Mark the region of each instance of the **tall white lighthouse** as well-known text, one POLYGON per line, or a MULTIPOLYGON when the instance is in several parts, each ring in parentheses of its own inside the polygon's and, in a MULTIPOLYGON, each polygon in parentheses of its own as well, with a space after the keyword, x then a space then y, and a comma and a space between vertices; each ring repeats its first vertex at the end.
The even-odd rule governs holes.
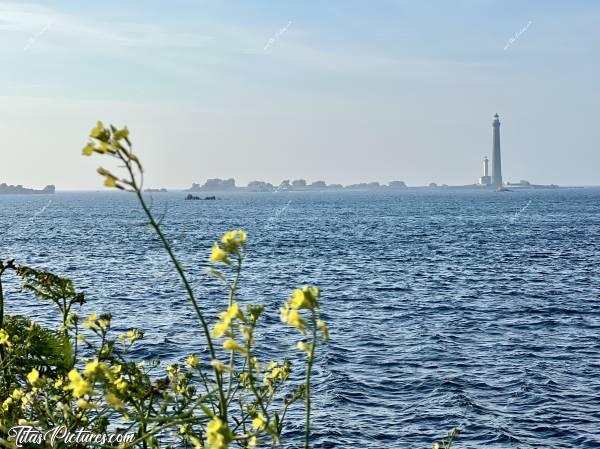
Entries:
POLYGON ((500 146, 500 123, 498 114, 496 113, 492 124, 493 128, 493 145, 492 168, 492 185, 496 187, 501 187, 502 185, 501 153, 500 146))

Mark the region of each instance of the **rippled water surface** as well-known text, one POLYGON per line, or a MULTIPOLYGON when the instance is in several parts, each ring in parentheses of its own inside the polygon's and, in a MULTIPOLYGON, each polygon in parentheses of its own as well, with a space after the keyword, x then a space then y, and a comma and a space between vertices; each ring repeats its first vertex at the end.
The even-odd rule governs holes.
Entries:
MULTIPOLYGON (((242 302, 263 302, 270 308, 260 337, 282 355, 295 351, 289 334, 278 325, 278 308, 294 287, 310 282, 322 286, 326 321, 330 322, 332 340, 318 359, 315 425, 319 448, 427 448, 455 425, 462 429, 457 448, 600 448, 600 189, 577 189, 500 193, 484 192, 319 193, 221 194, 218 201, 183 201, 183 193, 154 194, 153 207, 212 317, 227 301, 218 284, 204 275, 210 246, 224 231, 235 228, 247 229, 251 241, 241 294, 242 302)), ((0 196, 0 257, 15 256, 20 263, 48 268, 73 278, 87 296, 86 311, 112 311, 117 329, 135 326, 147 330, 147 338, 137 357, 179 359, 188 352, 202 349, 201 334, 181 287, 131 195, 109 193, 61 193, 51 196, 0 196)), ((50 307, 24 298, 12 289, 8 295, 8 313, 30 313, 45 322, 51 319, 50 307)))

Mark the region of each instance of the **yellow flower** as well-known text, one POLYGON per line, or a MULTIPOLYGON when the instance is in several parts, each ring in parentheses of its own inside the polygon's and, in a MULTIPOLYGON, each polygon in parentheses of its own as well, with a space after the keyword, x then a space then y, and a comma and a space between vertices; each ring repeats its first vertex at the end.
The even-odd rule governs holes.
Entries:
POLYGON ((199 367, 200 366, 200 362, 196 355, 195 354, 191 354, 186 360, 186 365, 190 368, 195 369, 199 367))
POLYGON ((0 329, 0 345, 5 345, 10 346, 10 337, 8 333, 3 329, 0 329))
POLYGON ((21 399, 23 397, 24 393, 21 389, 17 388, 12 392, 12 393, 10 397, 17 401, 21 399))
POLYGON ((105 178, 104 185, 104 186, 109 188, 113 188, 117 186, 116 179, 112 177, 108 176, 105 178))
POLYGON ((266 420, 264 416, 265 415, 260 414, 255 418, 253 419, 252 423, 252 427, 255 429, 259 430, 263 428, 266 424, 266 420))
POLYGON ((68 378, 71 382, 63 388, 66 390, 73 390, 73 396, 78 398, 82 398, 86 394, 91 393, 92 389, 90 384, 82 378, 77 369, 72 369, 68 374, 68 378))
POLYGON ((228 449, 228 444, 231 440, 231 435, 229 430, 222 420, 216 417, 207 424, 206 437, 206 442, 205 449, 228 449))
POLYGON ((143 338, 144 335, 143 332, 138 329, 131 329, 125 334, 123 334, 118 337, 120 341, 124 342, 127 340, 132 344, 138 340, 143 338))
POLYGON ((82 154, 86 156, 90 156, 93 154, 94 146, 93 144, 89 143, 83 148, 82 153, 82 154))
POLYGON ((320 291, 317 287, 305 286, 301 289, 295 289, 289 301, 291 307, 295 309, 308 309, 312 310, 319 307, 318 301, 317 299, 320 294, 320 291))
POLYGON ((128 384, 122 375, 116 380, 115 379, 114 384, 118 391, 122 392, 122 393, 126 391, 128 386, 128 384))
POLYGON ((433 449, 438 449, 440 448, 439 443, 435 442, 433 446, 433 449))
POLYGON ((120 140, 124 138, 128 138, 129 134, 129 131, 127 127, 124 127, 124 128, 115 132, 114 133, 114 137, 116 140, 120 140))
POLYGON ((112 392, 108 392, 105 397, 106 402, 110 405, 117 409, 121 409, 124 405, 122 401, 113 393, 112 392))
POLYGON ((203 449, 203 446, 200 440, 196 437, 192 435, 189 438, 194 447, 194 449, 203 449))
POLYGON ((77 406, 82 409, 97 409, 99 408, 98 405, 94 404, 89 402, 84 399, 78 399, 77 402, 77 406))
POLYGON ((241 230, 234 230, 227 233, 222 237, 221 242, 224 246, 224 250, 229 253, 236 253, 239 251, 239 247, 246 245, 247 234, 241 230))
POLYGON ((2 404, 2 407, 3 411, 8 411, 13 402, 13 398, 12 397, 8 397, 2 404))
POLYGON ((244 320, 244 316, 242 312, 241 312, 237 303, 232 303, 228 308, 228 309, 225 313, 225 315, 221 317, 224 321, 229 322, 232 320, 238 318, 236 319, 244 320))
POLYGON ((299 342, 297 345, 297 347, 298 349, 307 353, 310 353, 312 349, 312 345, 311 344, 307 344, 303 342, 299 342))
POLYGON ((231 324, 232 320, 239 319, 245 321, 246 319, 236 303, 232 303, 228 308, 228 309, 220 314, 220 321, 216 323, 212 332, 212 337, 219 338, 225 335, 231 335, 228 331, 231 324))
POLYGON ((83 327, 88 329, 96 326, 95 322, 97 321, 97 315, 96 313, 92 313, 83 323, 83 327))
POLYGON ((37 369, 33 368, 29 374, 27 376, 28 381, 33 385, 38 381, 39 377, 39 373, 37 369))
POLYGON ((215 242, 212 248, 211 254, 209 260, 212 263, 217 263, 222 262, 226 264, 230 264, 230 262, 227 256, 227 253, 215 242))
POLYGON ((243 353, 241 354, 246 354, 247 352, 246 348, 245 348, 238 344, 235 340, 231 339, 228 339, 224 341, 223 345, 224 349, 231 351, 238 352, 243 353))
POLYGON ((86 378, 90 378, 95 375, 100 371, 106 368, 104 364, 99 362, 98 359, 94 359, 93 361, 87 364, 85 368, 83 373, 86 378))
POLYGON ((286 323, 298 329, 301 333, 305 334, 306 330, 306 324, 307 326, 306 320, 302 317, 298 311, 294 309, 291 309, 287 306, 281 309, 281 320, 286 323))
POLYGON ((212 334, 213 337, 218 338, 222 337, 226 332, 229 327, 229 324, 225 322, 220 321, 215 324, 212 334))
POLYGON ((329 332, 328 328, 326 324, 323 320, 317 320, 317 328, 322 331, 324 341, 328 341, 329 339, 329 332))
POLYGON ((291 372, 291 367, 289 362, 284 364, 281 366, 274 362, 271 362, 266 369, 270 372, 265 373, 263 381, 265 385, 270 385, 274 382, 281 381, 285 381, 288 379, 291 372))
POLYGON ((221 372, 226 371, 230 371, 230 368, 218 360, 212 360, 211 363, 211 365, 216 371, 221 372))
POLYGON ((103 123, 100 120, 99 122, 98 120, 97 125, 91 132, 91 137, 97 138, 101 136, 104 132, 105 131, 103 123))

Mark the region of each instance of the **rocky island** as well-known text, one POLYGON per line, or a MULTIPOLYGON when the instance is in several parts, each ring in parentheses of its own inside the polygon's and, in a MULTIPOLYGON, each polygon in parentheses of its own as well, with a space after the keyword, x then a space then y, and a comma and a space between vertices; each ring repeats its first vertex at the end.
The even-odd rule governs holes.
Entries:
POLYGON ((55 185, 47 185, 44 189, 40 190, 25 188, 21 185, 13 186, 15 185, 7 185, 8 184, 4 183, 0 184, 0 194, 55 194, 55 185))
POLYGON ((255 180, 248 183, 247 187, 237 187, 234 178, 225 179, 216 178, 209 179, 202 185, 195 183, 188 189, 184 192, 218 192, 237 191, 260 192, 291 191, 314 191, 337 190, 400 190, 408 188, 403 181, 392 181, 387 185, 383 185, 378 182, 363 183, 344 186, 340 184, 328 184, 324 181, 320 180, 309 183, 305 179, 289 180, 284 180, 277 186, 267 182, 255 180))

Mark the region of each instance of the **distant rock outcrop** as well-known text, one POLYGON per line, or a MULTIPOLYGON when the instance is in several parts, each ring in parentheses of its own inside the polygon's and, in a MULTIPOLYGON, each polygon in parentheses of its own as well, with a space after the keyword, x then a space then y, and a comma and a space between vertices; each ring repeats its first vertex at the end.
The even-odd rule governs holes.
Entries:
POLYGON ((389 187, 392 189, 406 189, 407 187, 407 186, 404 181, 392 181, 389 183, 389 187))
POLYGON ((145 192, 150 193, 166 193, 169 191, 165 188, 161 188, 157 189, 152 188, 149 188, 145 189, 145 192))
POLYGON ((327 185, 325 181, 314 181, 316 182, 312 182, 309 187, 312 189, 316 189, 318 190, 327 188, 327 185))
POLYGON ((7 185, 8 184, 4 183, 0 184, 0 194, 55 194, 55 185, 47 185, 44 189, 40 190, 25 188, 21 185, 13 186, 15 185, 7 185))
POLYGON ((247 191, 254 192, 271 192, 275 190, 275 188, 271 183, 260 181, 253 181, 249 183, 248 182, 247 191))
POLYGON ((382 187, 379 182, 368 182, 370 183, 365 183, 353 184, 346 186, 346 189, 353 190, 378 190, 382 188, 382 187))
POLYGON ((201 186, 198 184, 194 183, 191 188, 186 190, 187 192, 210 191, 221 191, 234 190, 236 189, 235 180, 231 178, 225 180, 218 178, 209 179, 201 186))

